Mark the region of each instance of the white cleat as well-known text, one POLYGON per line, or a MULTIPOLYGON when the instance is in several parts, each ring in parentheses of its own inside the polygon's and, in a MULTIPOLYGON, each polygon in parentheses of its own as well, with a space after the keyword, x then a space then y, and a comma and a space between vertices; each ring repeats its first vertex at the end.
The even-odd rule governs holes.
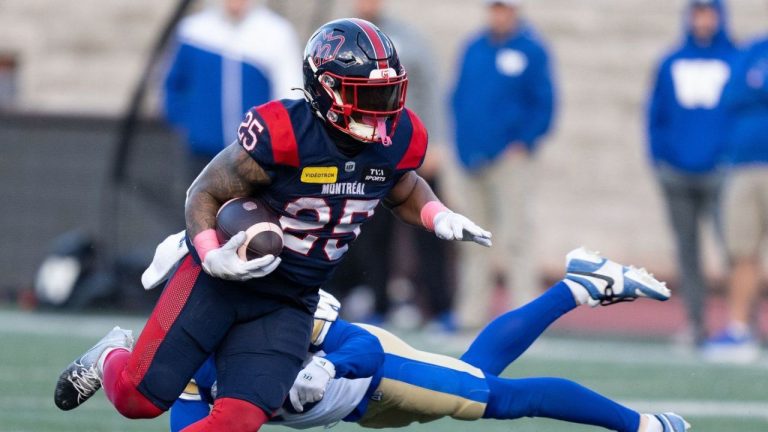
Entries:
POLYGON ((109 333, 81 356, 70 364, 61 374, 57 382, 54 395, 54 400, 57 407, 63 410, 70 410, 82 404, 100 389, 103 376, 98 364, 101 357, 108 349, 120 348, 130 350, 133 344, 132 331, 114 327, 109 333))
POLYGON ((646 297, 662 301, 668 300, 671 294, 665 283, 659 281, 645 269, 622 265, 602 257, 597 253, 581 247, 568 253, 566 257, 567 274, 566 279, 577 283, 586 289, 589 296, 588 304, 593 307, 600 305, 608 305, 621 302, 634 300, 638 297, 646 297))
POLYGON ((662 424, 663 432, 685 432, 692 426, 679 415, 671 412, 667 412, 654 415, 658 421, 662 424))

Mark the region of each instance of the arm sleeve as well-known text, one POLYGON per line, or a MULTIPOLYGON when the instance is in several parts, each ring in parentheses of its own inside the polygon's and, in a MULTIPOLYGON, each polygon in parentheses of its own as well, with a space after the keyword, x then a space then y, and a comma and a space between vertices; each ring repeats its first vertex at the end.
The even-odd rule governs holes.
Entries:
POLYGON ((164 82, 164 99, 163 104, 165 117, 168 122, 176 126, 184 125, 188 114, 189 86, 189 82, 188 71, 191 70, 189 56, 189 48, 185 45, 177 42, 174 51, 172 61, 164 82))
POLYGON ((362 378, 372 376, 377 371, 384 361, 384 352, 379 340, 373 335, 362 328, 338 318, 332 325, 321 348, 326 352, 325 358, 334 364, 336 371, 336 377, 351 378, 362 378))
POLYGON ((648 115, 647 122, 650 156, 654 162, 662 159, 663 153, 666 146, 667 134, 667 130, 669 126, 668 110, 669 104, 667 101, 669 97, 669 92, 673 91, 671 79, 668 75, 665 61, 658 69, 656 78, 648 107, 648 115))
POLYGON ((731 115, 735 114, 740 110, 754 106, 764 106, 768 105, 768 66, 763 62, 752 64, 754 59, 749 51, 740 53, 733 63, 734 64, 730 79, 723 92, 723 106, 731 115))
POLYGON ((195 374, 194 379, 197 384, 203 399, 210 398, 210 391, 217 378, 215 363, 212 355, 205 362, 195 374))
POLYGON ((177 432, 205 417, 209 414, 209 405, 212 401, 211 392, 211 388, 216 380, 216 369, 213 357, 209 357, 203 365, 198 370, 193 377, 199 397, 189 397, 193 395, 186 395, 186 391, 176 400, 171 408, 170 415, 170 426, 172 432, 177 432))
POLYGON ((555 104, 552 79, 548 56, 542 46, 533 53, 530 66, 526 72, 528 85, 527 84, 526 105, 531 108, 527 111, 530 117, 524 122, 519 138, 528 146, 529 150, 534 150, 537 141, 549 130, 552 121, 555 104))

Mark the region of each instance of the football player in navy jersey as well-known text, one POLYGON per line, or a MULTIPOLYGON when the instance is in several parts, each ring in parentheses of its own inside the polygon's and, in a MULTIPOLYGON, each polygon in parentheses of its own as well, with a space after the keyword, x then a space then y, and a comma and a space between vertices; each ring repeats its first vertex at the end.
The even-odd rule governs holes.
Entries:
POLYGON ((418 116, 404 107, 408 79, 390 39, 371 23, 357 19, 341 19, 322 26, 308 41, 304 55, 304 100, 276 100, 248 111, 239 129, 239 139, 216 156, 191 185, 186 200, 186 239, 191 253, 178 265, 134 347, 130 332, 117 327, 62 372, 55 389, 54 401, 63 410, 76 408, 103 386, 107 397, 121 414, 130 418, 154 418, 168 409, 203 362, 215 351, 219 395, 210 414, 183 431, 256 431, 280 407, 303 361, 309 343, 319 286, 327 279, 380 201, 406 222, 426 228, 445 240, 470 240, 490 247, 490 233, 441 204, 428 186, 414 171, 422 164, 427 146, 427 133, 418 116), (217 210, 226 200, 243 196, 260 196, 280 217, 285 233, 285 251, 279 256, 269 255, 245 262, 238 257, 235 250, 246 241, 246 233, 239 233, 220 246, 214 230, 217 210))

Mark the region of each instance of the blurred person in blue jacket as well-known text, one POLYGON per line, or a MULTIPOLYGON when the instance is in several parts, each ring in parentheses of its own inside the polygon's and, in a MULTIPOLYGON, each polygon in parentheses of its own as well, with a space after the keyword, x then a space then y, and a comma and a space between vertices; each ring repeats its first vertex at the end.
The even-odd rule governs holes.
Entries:
POLYGON ((462 250, 462 270, 457 297, 457 316, 460 326, 467 328, 478 327, 487 319, 493 291, 500 284, 508 288, 513 304, 521 305, 535 297, 539 288, 531 252, 530 198, 533 192, 532 176, 533 172, 532 160, 541 138, 550 129, 554 106, 554 93, 547 49, 531 27, 521 16, 520 0, 486 1, 488 16, 487 27, 468 41, 460 66, 459 78, 452 96, 453 122, 457 155, 462 169, 461 182, 464 211, 493 229, 495 248, 486 252, 462 250))
POLYGON ((704 353, 709 359, 718 361, 747 362, 757 360, 760 354, 758 338, 751 326, 757 321, 754 314, 759 303, 762 274, 760 263, 760 253, 768 237, 768 37, 751 43, 738 57, 730 80, 724 91, 723 102, 729 118, 728 153, 729 168, 723 192, 723 217, 725 242, 731 265, 729 280, 728 304, 729 320, 728 325, 705 344, 704 353))
POLYGON ((720 168, 726 147, 726 115, 721 102, 722 91, 731 73, 731 66, 737 50, 728 34, 723 3, 719 0, 690 0, 685 12, 685 33, 683 42, 662 60, 659 67, 648 113, 648 128, 651 157, 667 205, 668 215, 675 237, 681 286, 686 302, 690 325, 688 337, 697 345, 703 342, 705 334, 704 302, 707 284, 701 268, 699 226, 705 217, 714 216, 723 177, 720 168))
POLYGON ((250 108, 273 99, 302 97, 300 93, 290 91, 294 87, 301 87, 301 53, 297 35, 289 22, 256 1, 246 0, 216 0, 207 8, 182 20, 177 31, 177 42, 172 62, 164 84, 165 97, 164 108, 167 120, 181 131, 187 143, 188 160, 187 175, 190 182, 217 153, 236 139, 235 135, 244 113, 250 108))

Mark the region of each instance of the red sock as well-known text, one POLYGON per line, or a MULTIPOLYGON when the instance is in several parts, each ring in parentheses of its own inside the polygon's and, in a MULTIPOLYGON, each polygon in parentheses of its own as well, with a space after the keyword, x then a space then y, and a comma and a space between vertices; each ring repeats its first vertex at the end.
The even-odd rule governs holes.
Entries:
POLYGON ((259 430, 262 425, 268 421, 269 417, 262 409, 248 402, 242 400, 230 398, 221 398, 215 400, 213 408, 207 417, 183 429, 181 432, 255 432, 259 430))
POLYGON ((138 391, 128 378, 125 369, 131 355, 130 351, 123 349, 115 349, 107 355, 103 367, 103 380, 102 385, 107 397, 121 414, 128 418, 154 418, 165 412, 157 407, 138 391))

